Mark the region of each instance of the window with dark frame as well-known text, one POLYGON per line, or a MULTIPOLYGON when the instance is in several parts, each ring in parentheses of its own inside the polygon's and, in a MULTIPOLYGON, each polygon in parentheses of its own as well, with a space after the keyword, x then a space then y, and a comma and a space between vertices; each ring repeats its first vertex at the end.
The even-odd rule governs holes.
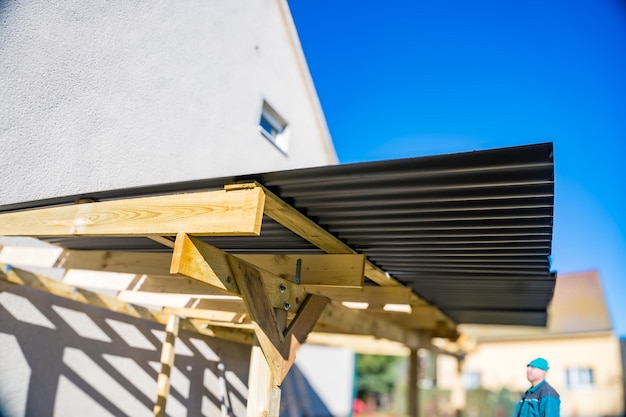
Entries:
POLYGON ((266 102, 268 101, 263 101, 263 106, 258 127, 263 136, 275 145, 279 150, 285 154, 287 154, 288 148, 288 141, 286 135, 286 129, 288 125, 285 119, 279 115, 277 111, 266 102))

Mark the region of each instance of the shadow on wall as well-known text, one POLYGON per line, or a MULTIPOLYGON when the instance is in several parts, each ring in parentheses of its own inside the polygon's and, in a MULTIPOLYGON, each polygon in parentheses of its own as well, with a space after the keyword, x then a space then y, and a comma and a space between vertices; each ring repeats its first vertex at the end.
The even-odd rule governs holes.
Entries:
MULTIPOLYGON (((152 416, 157 387, 156 381, 160 368, 160 353, 165 334, 163 326, 106 310, 81 304, 29 288, 0 282, 0 417, 40 416, 152 416)), ((171 389, 165 412, 171 416, 245 416, 246 410, 248 366, 250 355, 250 346, 218 340, 182 331, 175 345, 176 356, 171 375, 171 389)))
POLYGON ((290 370, 281 386, 281 401, 279 415, 282 417, 300 417, 304 416, 311 417, 332 417, 332 413, 316 392, 298 366, 294 365, 290 370))

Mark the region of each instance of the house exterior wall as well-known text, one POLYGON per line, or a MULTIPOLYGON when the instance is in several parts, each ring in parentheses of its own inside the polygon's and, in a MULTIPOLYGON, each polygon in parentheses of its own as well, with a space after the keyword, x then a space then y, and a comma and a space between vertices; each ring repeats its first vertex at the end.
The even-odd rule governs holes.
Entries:
POLYGON ((463 365, 463 373, 479 372, 482 387, 496 392, 503 388, 522 393, 529 387, 525 372, 526 364, 536 357, 544 357, 549 361, 550 369, 546 378, 561 395, 561 416, 566 417, 622 416, 624 412, 623 393, 623 380, 619 340, 611 332, 602 335, 579 337, 574 336, 548 339, 485 343, 479 344, 476 350, 468 355, 463 365), (566 378, 566 370, 573 368, 590 368, 593 373, 593 383, 590 387, 578 389, 568 386, 566 378))
POLYGON ((285 0, 225 1, 214 0, 185 2, 147 1, 92 3, 18 0, 0 3, 0 121, 0 140, 3 152, 0 169, 4 184, 11 184, 0 193, 0 205, 103 190, 336 163, 336 156, 285 0), (288 122, 289 148, 285 155, 257 130, 264 99, 288 122))
MULTIPOLYGON (((0 164, 3 181, 0 205, 115 189, 338 163, 286 0, 165 2, 146 1, 95 3, 14 0, 0 3, 0 141, 3 153, 0 164), (258 131, 264 100, 287 122, 287 149, 280 149, 258 131)), ((59 298, 37 290, 0 283, 0 416, 70 416, 152 415, 163 326, 59 298)), ((178 342, 167 414, 173 416, 222 415, 223 407, 232 416, 245 416, 250 347, 181 331, 178 342)), ((308 384, 306 405, 299 396, 284 394, 285 415, 300 415, 305 408, 310 415, 328 415, 328 407, 317 393, 325 383, 308 381, 297 361, 284 383, 308 384)), ((30 245, 22 239, 0 238, 0 245, 30 245)), ((351 370, 343 379, 353 378, 351 370)))
MULTIPOLYGON (((161 325, 64 299, 41 291, 0 282, 0 415, 4 417, 39 416, 151 416, 157 390, 157 375, 160 370, 160 353, 165 334, 161 325)), ((208 416, 221 415, 222 398, 226 398, 226 404, 231 415, 246 416, 249 346, 215 339, 192 333, 181 331, 175 345, 176 356, 171 375, 172 386, 166 409, 169 416, 208 416)))

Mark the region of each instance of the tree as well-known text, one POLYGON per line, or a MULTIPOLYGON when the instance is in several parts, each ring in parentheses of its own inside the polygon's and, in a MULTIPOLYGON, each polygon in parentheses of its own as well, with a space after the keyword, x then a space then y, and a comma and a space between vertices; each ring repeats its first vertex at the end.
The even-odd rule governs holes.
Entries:
POLYGON ((378 402, 383 398, 388 398, 390 394, 394 391, 396 382, 398 379, 399 364, 404 360, 400 357, 376 355, 363 355, 359 354, 356 359, 357 367, 357 390, 361 399, 365 396, 372 395, 376 398, 378 402))

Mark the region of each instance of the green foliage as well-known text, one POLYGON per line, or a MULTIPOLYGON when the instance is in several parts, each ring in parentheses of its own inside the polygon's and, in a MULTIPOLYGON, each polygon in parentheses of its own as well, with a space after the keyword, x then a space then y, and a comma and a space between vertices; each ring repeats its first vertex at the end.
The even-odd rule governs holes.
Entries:
POLYGON ((387 394, 393 392, 396 382, 398 379, 399 365, 403 359, 399 357, 375 355, 357 355, 357 391, 372 394, 387 394))
POLYGON ((480 389, 472 390, 467 392, 467 403, 464 411, 464 415, 469 416, 476 415, 483 416, 487 415, 499 417, 507 417, 513 414, 516 405, 522 393, 512 392, 505 388, 495 392, 480 387, 480 389))

